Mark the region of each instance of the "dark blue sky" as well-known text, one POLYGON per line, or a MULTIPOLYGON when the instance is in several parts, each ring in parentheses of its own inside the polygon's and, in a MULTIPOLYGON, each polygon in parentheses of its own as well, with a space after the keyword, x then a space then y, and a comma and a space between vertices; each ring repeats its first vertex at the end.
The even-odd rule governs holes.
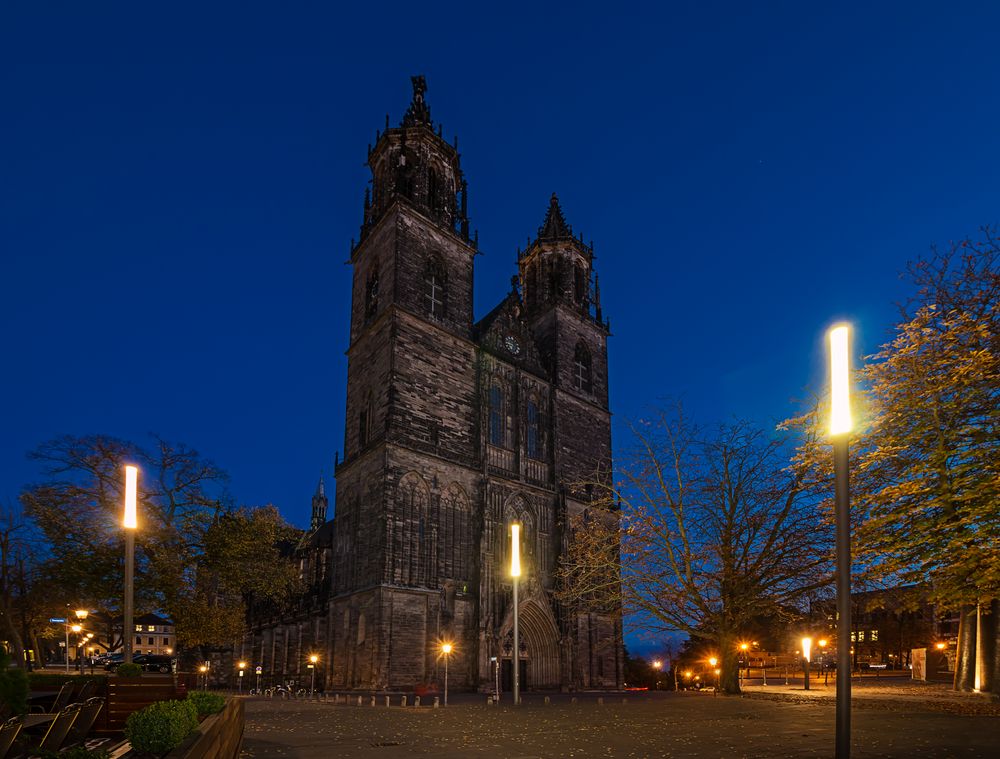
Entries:
POLYGON ((321 3, 164 6, 22 2, 0 8, 0 331, 0 501, 11 501, 37 474, 25 451, 58 434, 104 433, 139 439, 149 430, 191 444, 232 473, 232 492, 242 503, 276 503, 293 522, 305 524, 315 480, 342 447, 350 270, 344 263, 361 219, 366 148, 386 116, 397 123, 410 99, 410 74, 425 73, 432 114, 448 135, 458 134, 483 256, 476 259, 476 316, 483 316, 508 289, 517 247, 536 232, 553 190, 559 193, 568 221, 595 243, 605 307, 611 323, 612 408, 619 421, 640 416, 660 398, 679 398, 703 421, 743 415, 769 424, 796 411, 794 401, 823 386, 822 330, 837 317, 857 321, 861 351, 872 353, 895 318, 893 303, 907 293, 898 276, 907 260, 1000 219, 999 9, 993 3, 867 3, 864 8, 798 3, 660 5, 645 11, 618 5, 351 4, 321 3))

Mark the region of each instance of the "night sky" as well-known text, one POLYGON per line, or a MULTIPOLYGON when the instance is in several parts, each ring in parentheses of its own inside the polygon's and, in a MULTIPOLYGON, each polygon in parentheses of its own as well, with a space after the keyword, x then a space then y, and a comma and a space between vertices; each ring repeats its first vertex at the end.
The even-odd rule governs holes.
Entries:
POLYGON ((242 504, 274 503, 300 527, 308 522, 310 494, 343 445, 350 268, 344 264, 361 221, 366 150, 386 116, 397 124, 410 100, 410 74, 425 74, 433 119, 458 138, 482 253, 476 260, 475 315, 479 319, 507 292, 518 246, 535 234, 555 190, 570 224, 595 244, 605 313, 611 320, 611 401, 621 441, 624 420, 638 418, 663 399, 682 399, 692 416, 707 422, 741 416, 772 426, 823 385, 822 334, 833 319, 850 318, 858 325, 858 353, 872 353, 891 327, 908 286, 898 277, 908 260, 1000 220, 1000 9, 993 3, 762 4, 700 2, 641 12, 619 6, 356 3, 162 5, 157 12, 131 4, 18 2, 0 8, 0 404, 0 503, 11 503, 39 474, 25 452, 55 435, 101 433, 144 441, 148 431, 191 445, 232 473, 231 493, 242 504))

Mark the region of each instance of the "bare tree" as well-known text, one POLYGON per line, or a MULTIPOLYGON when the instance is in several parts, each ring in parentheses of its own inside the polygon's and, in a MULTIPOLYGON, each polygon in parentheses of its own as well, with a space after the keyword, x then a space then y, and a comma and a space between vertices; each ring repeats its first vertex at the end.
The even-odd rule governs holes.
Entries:
POLYGON ((610 486, 594 485, 599 494, 594 507, 571 525, 573 538, 560 571, 564 601, 605 604, 612 608, 617 604, 658 631, 682 632, 713 645, 721 667, 720 681, 723 691, 738 694, 738 645, 754 619, 764 615, 789 618, 798 603, 829 583, 831 552, 830 527, 798 474, 788 467, 785 441, 741 421, 721 426, 711 437, 686 422, 678 411, 633 426, 634 443, 620 467, 618 481, 610 486))

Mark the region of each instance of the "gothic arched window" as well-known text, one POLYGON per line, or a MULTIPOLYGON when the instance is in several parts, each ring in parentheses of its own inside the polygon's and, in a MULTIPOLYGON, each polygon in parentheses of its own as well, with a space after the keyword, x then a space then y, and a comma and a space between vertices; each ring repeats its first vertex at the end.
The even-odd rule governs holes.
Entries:
POLYGON ((428 173, 427 206, 432 212, 437 210, 438 180, 437 174, 433 168, 432 168, 427 171, 428 173))
POLYGON ((574 358, 574 367, 573 384, 575 388, 588 393, 592 392, 592 365, 590 352, 584 343, 581 341, 576 346, 574 358))
POLYGON ((490 389, 489 402, 489 441, 492 445, 499 446, 505 446, 504 403, 504 394, 502 388, 497 384, 493 384, 490 389))
POLYGON ((369 319, 373 317, 377 311, 378 307, 379 289, 379 274, 377 266, 370 271, 365 290, 365 318, 369 319))
POLYGON ((575 298, 578 303, 582 303, 586 301, 587 291, 587 278, 583 266, 578 265, 574 267, 575 269, 575 298))
POLYGON ((363 448, 370 442, 373 422, 373 410, 372 393, 369 391, 359 416, 359 448, 363 448))
POLYGON ((542 459, 542 453, 540 423, 540 414, 537 401, 533 398, 528 400, 526 411, 526 452, 528 457, 532 459, 542 459))
POLYGON ((442 318, 446 315, 447 297, 447 277, 441 258, 434 256, 428 259, 424 274, 424 289, 426 310, 429 315, 436 318, 442 318))

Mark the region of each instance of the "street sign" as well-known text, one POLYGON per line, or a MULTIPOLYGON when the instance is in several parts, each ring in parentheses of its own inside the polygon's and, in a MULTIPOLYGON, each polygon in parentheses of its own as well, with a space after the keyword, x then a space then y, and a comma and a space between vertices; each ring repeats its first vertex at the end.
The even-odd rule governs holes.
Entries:
POLYGON ((255 669, 255 674, 260 675, 262 674, 262 666, 256 666, 255 669))
POLYGON ((244 675, 244 671, 243 670, 239 670, 238 674, 241 679, 244 675))
POLYGON ((50 618, 49 621, 51 623, 64 623, 66 622, 66 618, 50 618))

